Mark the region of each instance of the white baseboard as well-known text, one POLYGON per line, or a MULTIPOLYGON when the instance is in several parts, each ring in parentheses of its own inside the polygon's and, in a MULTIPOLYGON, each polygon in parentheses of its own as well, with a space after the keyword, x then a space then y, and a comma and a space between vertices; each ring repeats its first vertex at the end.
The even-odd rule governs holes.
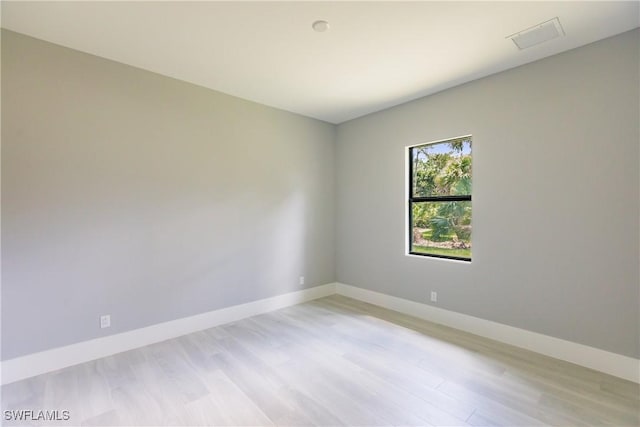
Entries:
POLYGON ((599 349, 487 320, 340 283, 333 283, 238 305, 109 336, 99 338, 3 361, 0 365, 0 383, 5 384, 111 355, 245 318, 331 295, 335 293, 427 320, 576 364, 638 383, 640 379, 640 360, 599 349))
POLYGON ((640 379, 640 360, 588 346, 510 326, 479 318, 384 294, 340 283, 336 283, 336 293, 345 296, 447 326, 505 343, 606 373, 618 377, 638 383, 640 379))
POLYGON ((121 333, 95 339, 2 361, 0 371, 1 383, 5 384, 111 355, 209 328, 330 295, 335 293, 336 285, 332 283, 221 309, 121 333))

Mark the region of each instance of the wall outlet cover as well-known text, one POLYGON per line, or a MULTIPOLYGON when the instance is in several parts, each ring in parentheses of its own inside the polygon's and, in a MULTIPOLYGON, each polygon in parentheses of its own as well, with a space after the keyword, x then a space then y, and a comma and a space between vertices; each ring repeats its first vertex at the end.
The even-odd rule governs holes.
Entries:
POLYGON ((100 327, 102 328, 106 328, 110 327, 110 315, 104 315, 100 317, 100 327))

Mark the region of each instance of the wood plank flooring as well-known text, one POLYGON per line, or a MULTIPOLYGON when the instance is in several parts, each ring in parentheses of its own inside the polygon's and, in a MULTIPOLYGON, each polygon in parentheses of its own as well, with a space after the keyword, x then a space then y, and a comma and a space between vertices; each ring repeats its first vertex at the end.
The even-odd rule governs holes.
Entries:
POLYGON ((328 426, 460 426, 581 426, 585 425, 640 426, 640 390, 638 384, 340 296, 333 296, 247 319, 3 386, 2 391, 3 425, 53 425, 120 426, 128 425, 328 426), (69 410, 71 420, 48 422, 7 422, 4 410, 28 410, 69 410))

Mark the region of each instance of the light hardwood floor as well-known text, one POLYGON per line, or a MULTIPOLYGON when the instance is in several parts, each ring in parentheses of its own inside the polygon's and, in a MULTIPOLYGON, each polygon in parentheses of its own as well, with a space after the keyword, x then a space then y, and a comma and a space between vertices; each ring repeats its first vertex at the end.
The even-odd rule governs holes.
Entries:
POLYGON ((8 425, 275 425, 288 426, 477 425, 530 426, 546 425, 575 426, 587 425, 640 426, 640 386, 621 379, 340 296, 332 296, 54 372, 4 386, 2 390, 2 410, 23 409, 70 410, 69 422, 29 423, 4 423, 8 425))

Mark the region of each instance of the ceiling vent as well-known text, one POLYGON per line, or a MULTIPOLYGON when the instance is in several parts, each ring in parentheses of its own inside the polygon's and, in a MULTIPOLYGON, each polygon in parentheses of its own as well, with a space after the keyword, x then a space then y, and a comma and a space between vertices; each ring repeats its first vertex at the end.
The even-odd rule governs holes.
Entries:
POLYGON ((552 19, 506 37, 511 39, 520 50, 522 50, 565 35, 565 33, 557 16, 552 19))

